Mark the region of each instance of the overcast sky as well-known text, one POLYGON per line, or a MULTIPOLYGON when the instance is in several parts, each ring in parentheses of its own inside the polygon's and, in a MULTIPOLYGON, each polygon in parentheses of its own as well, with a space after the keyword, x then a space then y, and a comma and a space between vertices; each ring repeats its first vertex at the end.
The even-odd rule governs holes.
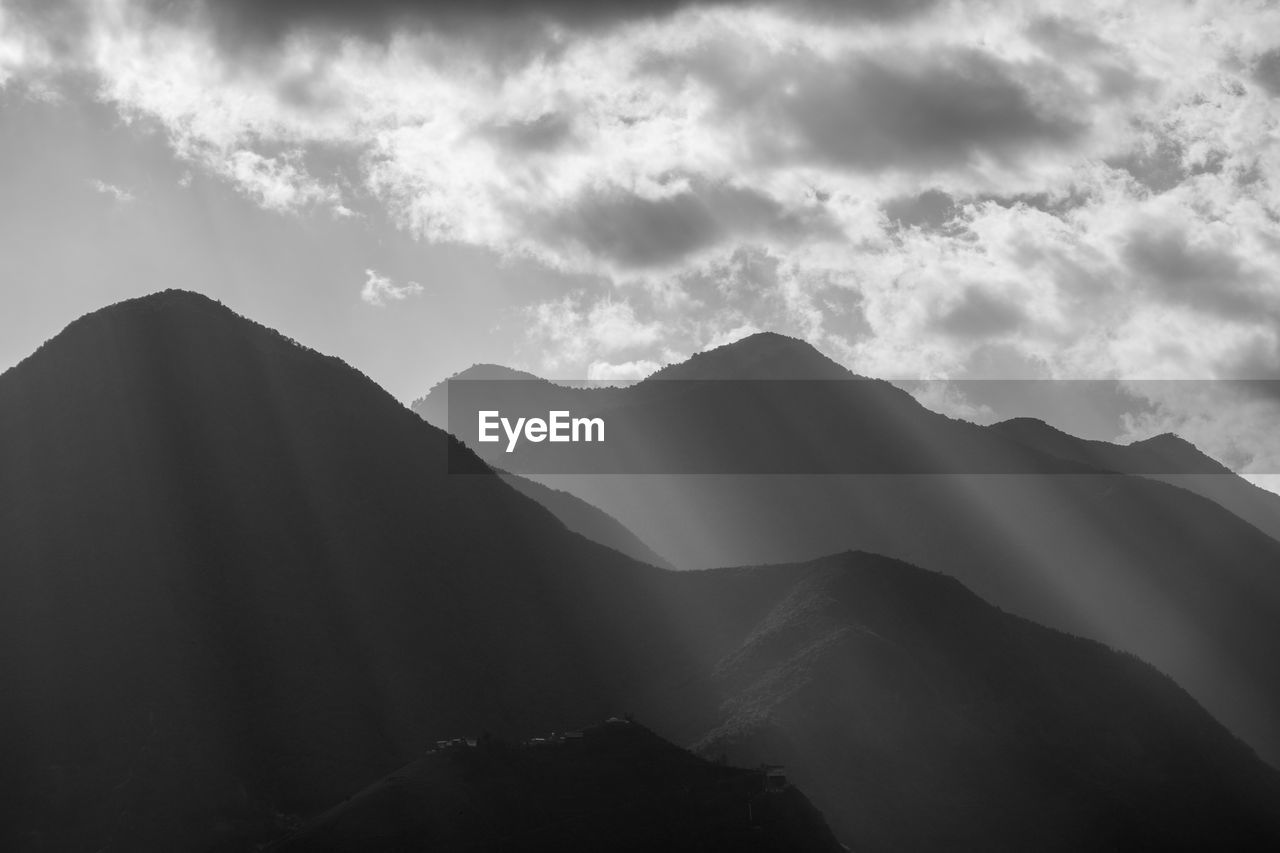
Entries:
MULTIPOLYGON (((968 2, 876 0, 706 3, 681 0, 218 0, 0 0, 0 369, 14 363, 76 316, 119 299, 175 285, 204 292, 319 349, 344 357, 405 401, 473 361, 497 361, 560 377, 624 378, 758 329, 798 335, 863 375, 890 377, 1280 378, 1280 4, 1261 2, 968 2)), ((1157 401, 1127 427, 1130 438, 1171 427, 1243 470, 1280 471, 1275 400, 1197 393, 1194 399, 1157 401)))

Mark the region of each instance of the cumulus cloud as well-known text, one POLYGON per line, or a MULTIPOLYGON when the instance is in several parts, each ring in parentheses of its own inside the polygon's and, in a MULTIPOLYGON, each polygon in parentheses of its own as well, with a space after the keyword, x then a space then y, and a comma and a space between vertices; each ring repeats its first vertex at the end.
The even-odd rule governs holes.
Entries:
POLYGON ((396 285, 387 277, 380 275, 372 269, 367 269, 365 282, 359 297, 367 304, 381 308, 391 302, 403 301, 412 296, 419 296, 424 290, 420 284, 411 281, 401 285, 396 285))

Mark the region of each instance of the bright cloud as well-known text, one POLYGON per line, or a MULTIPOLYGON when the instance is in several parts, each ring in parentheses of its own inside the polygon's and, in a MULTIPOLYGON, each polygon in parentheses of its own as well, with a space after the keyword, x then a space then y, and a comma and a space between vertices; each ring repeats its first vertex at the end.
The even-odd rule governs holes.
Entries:
POLYGON ((403 301, 412 296, 419 296, 425 290, 420 284, 410 281, 403 285, 396 285, 388 278, 380 275, 369 268, 366 272, 366 280, 359 297, 367 304, 378 307, 383 307, 390 302, 403 301))

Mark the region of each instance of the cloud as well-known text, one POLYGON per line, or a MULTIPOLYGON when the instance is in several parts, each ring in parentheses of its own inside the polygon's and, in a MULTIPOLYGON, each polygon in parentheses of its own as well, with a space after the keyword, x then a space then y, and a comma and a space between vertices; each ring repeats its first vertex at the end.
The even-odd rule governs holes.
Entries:
POLYGON ((276 42, 298 31, 331 31, 383 42, 403 28, 427 27, 448 33, 489 34, 499 30, 506 41, 534 38, 539 27, 551 26, 589 32, 631 22, 662 20, 687 9, 727 9, 776 6, 822 19, 834 17, 868 20, 893 20, 916 15, 936 5, 939 0, 365 0, 356 4, 347 0, 178 0, 149 0, 152 6, 162 10, 199 10, 212 20, 226 42, 276 42))
POLYGON ((779 101, 777 110, 797 133, 795 140, 777 140, 773 146, 787 153, 860 169, 949 167, 973 163, 979 156, 1008 161, 1031 149, 1068 147, 1086 132, 1086 121, 1063 112, 1059 103, 1038 100, 1026 83, 1034 80, 1054 90, 1067 87, 1047 66, 1018 67, 974 50, 958 50, 935 56, 856 61, 843 70, 820 66, 802 71, 794 93, 779 101))
POLYGON ((1280 46, 1264 52, 1258 56, 1253 69, 1253 77, 1266 91, 1272 95, 1280 96, 1280 46))
POLYGON ((227 177, 244 193, 257 201, 262 207, 279 212, 287 212, 314 205, 329 205, 337 209, 346 209, 342 204, 340 190, 311 176, 299 163, 300 155, 296 152, 273 157, 262 155, 254 151, 242 148, 226 152, 208 151, 199 155, 213 170, 227 177))
POLYGON ((1177 186, 1188 176, 1189 170, 1183 165, 1183 152, 1175 140, 1166 135, 1136 147, 1120 156, 1109 159, 1109 164, 1130 174, 1137 182, 1156 193, 1164 192, 1177 186))
POLYGON ((945 334, 965 338, 988 338, 1016 330, 1028 319, 1017 304, 1010 300, 1001 298, 986 288, 971 286, 964 291, 959 301, 944 310, 934 321, 934 326, 945 334))
POLYGON ((613 363, 598 360, 592 362, 587 369, 586 378, 593 381, 626 383, 642 379, 657 370, 660 366, 658 362, 649 360, 640 360, 617 363, 613 363))
POLYGON ((1273 319, 1280 316, 1280 295, 1273 286, 1269 290, 1262 287, 1263 282, 1230 248, 1193 243, 1187 234, 1175 229, 1159 231, 1145 228, 1133 233, 1124 251, 1124 257, 1138 278, 1157 298, 1196 309, 1225 319, 1249 322, 1273 319))
POLYGON ((931 189, 917 195, 896 197, 888 200, 883 204, 884 213, 891 223, 901 227, 918 227, 934 230, 940 229, 959 212, 954 201, 948 194, 936 189, 931 189))
POLYGON ((359 297, 367 304, 378 307, 384 307, 388 302, 403 301, 412 296, 419 296, 425 290, 420 284, 410 281, 403 285, 396 285, 388 278, 380 275, 371 269, 366 269, 366 280, 359 297))
POLYGON ((570 142, 573 137, 573 127, 571 117, 561 113, 550 112, 528 120, 514 119, 500 123, 489 124, 481 128, 481 133, 514 153, 530 153, 553 152, 570 142))
POLYGON ((123 188, 103 181, 98 179, 92 179, 88 181, 89 186, 96 192, 111 197, 116 203, 124 205, 134 202, 136 198, 134 194, 123 188))
POLYGON ((553 369, 562 366, 578 367, 600 355, 610 356, 649 348, 662 337, 663 331, 659 323, 641 320, 630 301, 608 299, 591 301, 583 293, 534 306, 527 311, 530 337, 546 347, 543 364, 553 369))
POLYGON ((618 188, 590 189, 553 213, 535 213, 529 222, 534 233, 552 247, 570 247, 630 269, 668 265, 725 241, 766 238, 782 242, 837 237, 839 230, 819 205, 808 205, 792 210, 760 191, 697 179, 672 181, 676 189, 650 197, 618 188))
POLYGON ((1008 166, 1038 151, 1072 150, 1087 137, 1096 110, 1083 83, 1064 74, 1059 64, 1039 59, 1010 60, 987 50, 945 43, 920 48, 907 41, 891 48, 881 46, 822 51, 803 44, 789 50, 745 51, 728 41, 699 44, 686 55, 653 56, 644 68, 675 86, 690 78, 714 90, 724 121, 739 121, 757 157, 773 163, 806 163, 869 172, 888 169, 931 170, 977 167, 989 161, 1008 166))

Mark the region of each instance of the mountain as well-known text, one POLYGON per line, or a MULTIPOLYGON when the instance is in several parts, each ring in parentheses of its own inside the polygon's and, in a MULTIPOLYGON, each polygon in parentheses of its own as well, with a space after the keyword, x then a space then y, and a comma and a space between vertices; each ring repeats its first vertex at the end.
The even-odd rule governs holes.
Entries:
MULTIPOLYGON (((859 849, 1071 849, 1272 844, 1280 839, 1277 776, 1166 677, 1137 660, 1005 615, 945 577, 882 557, 848 552, 807 564, 695 572, 661 571, 581 537, 356 371, 191 293, 164 292, 81 317, 0 379, 0 756, 0 850, 242 850, 340 814, 362 819, 342 803, 428 753, 442 739, 489 734, 515 742, 627 712, 669 741, 743 764, 782 764, 843 841, 859 849)), ((680 520, 690 531, 703 522, 696 512, 680 520)))
MULTIPOLYGON (((675 566, 683 568, 793 562, 849 549, 880 553, 955 577, 989 602, 1035 621, 1136 654, 1166 672, 1272 763, 1280 766, 1280 672, 1273 664, 1280 637, 1280 542, 1216 502, 1183 488, 1121 471, 1166 468, 1229 483, 1230 475, 1198 473, 1201 455, 1177 439, 1159 439, 1133 449, 1120 466, 1106 454, 1061 451, 1061 439, 1035 441, 939 415, 890 383, 857 377, 802 342, 775 335, 756 335, 692 358, 627 388, 590 392, 537 381, 473 384, 459 402, 475 406, 488 394, 536 411, 552 407, 605 418, 611 430, 609 442, 573 448, 570 463, 555 474, 554 458, 566 445, 532 444, 524 455, 457 433, 486 459, 578 496, 613 516, 675 566)), ((470 416, 459 415, 459 427, 473 426, 470 416)))
POLYGON ((0 848, 187 850, 220 834, 255 831, 278 811, 301 814, 330 805, 453 731, 486 729, 515 738, 646 707, 642 694, 688 677, 676 667, 651 667, 670 652, 660 610, 643 605, 652 570, 568 532, 553 517, 474 461, 482 476, 448 475, 448 436, 426 425, 363 375, 192 293, 168 292, 106 308, 77 321, 0 379, 0 666, 4 812, 0 848), (632 651, 625 639, 643 631, 651 648, 632 651))
MULTIPOLYGON (((648 381, 678 380, 685 381, 713 380, 720 381, 737 379, 762 381, 777 380, 830 380, 843 381, 850 378, 849 371, 823 355, 810 345, 798 339, 772 332, 760 332, 741 339, 737 342, 695 354, 683 362, 664 366, 647 377, 648 381)), ((876 387, 887 390, 893 387, 887 383, 876 383, 876 387)))
POLYGON ((639 724, 616 719, 569 735, 547 737, 516 745, 484 738, 445 745, 378 782, 309 823, 275 848, 282 853, 372 853, 418 849, 532 851, 711 851, 802 853, 840 853, 843 849, 812 805, 781 776, 712 764, 670 744, 639 724))
POLYGON ((1167 433, 1126 445, 1077 438, 1034 418, 1015 418, 991 425, 989 428, 1025 445, 1066 460, 1072 460, 1106 470, 1143 476, 1183 488, 1214 501, 1275 539, 1280 540, 1280 496, 1258 487, 1238 476, 1182 438, 1167 433))

